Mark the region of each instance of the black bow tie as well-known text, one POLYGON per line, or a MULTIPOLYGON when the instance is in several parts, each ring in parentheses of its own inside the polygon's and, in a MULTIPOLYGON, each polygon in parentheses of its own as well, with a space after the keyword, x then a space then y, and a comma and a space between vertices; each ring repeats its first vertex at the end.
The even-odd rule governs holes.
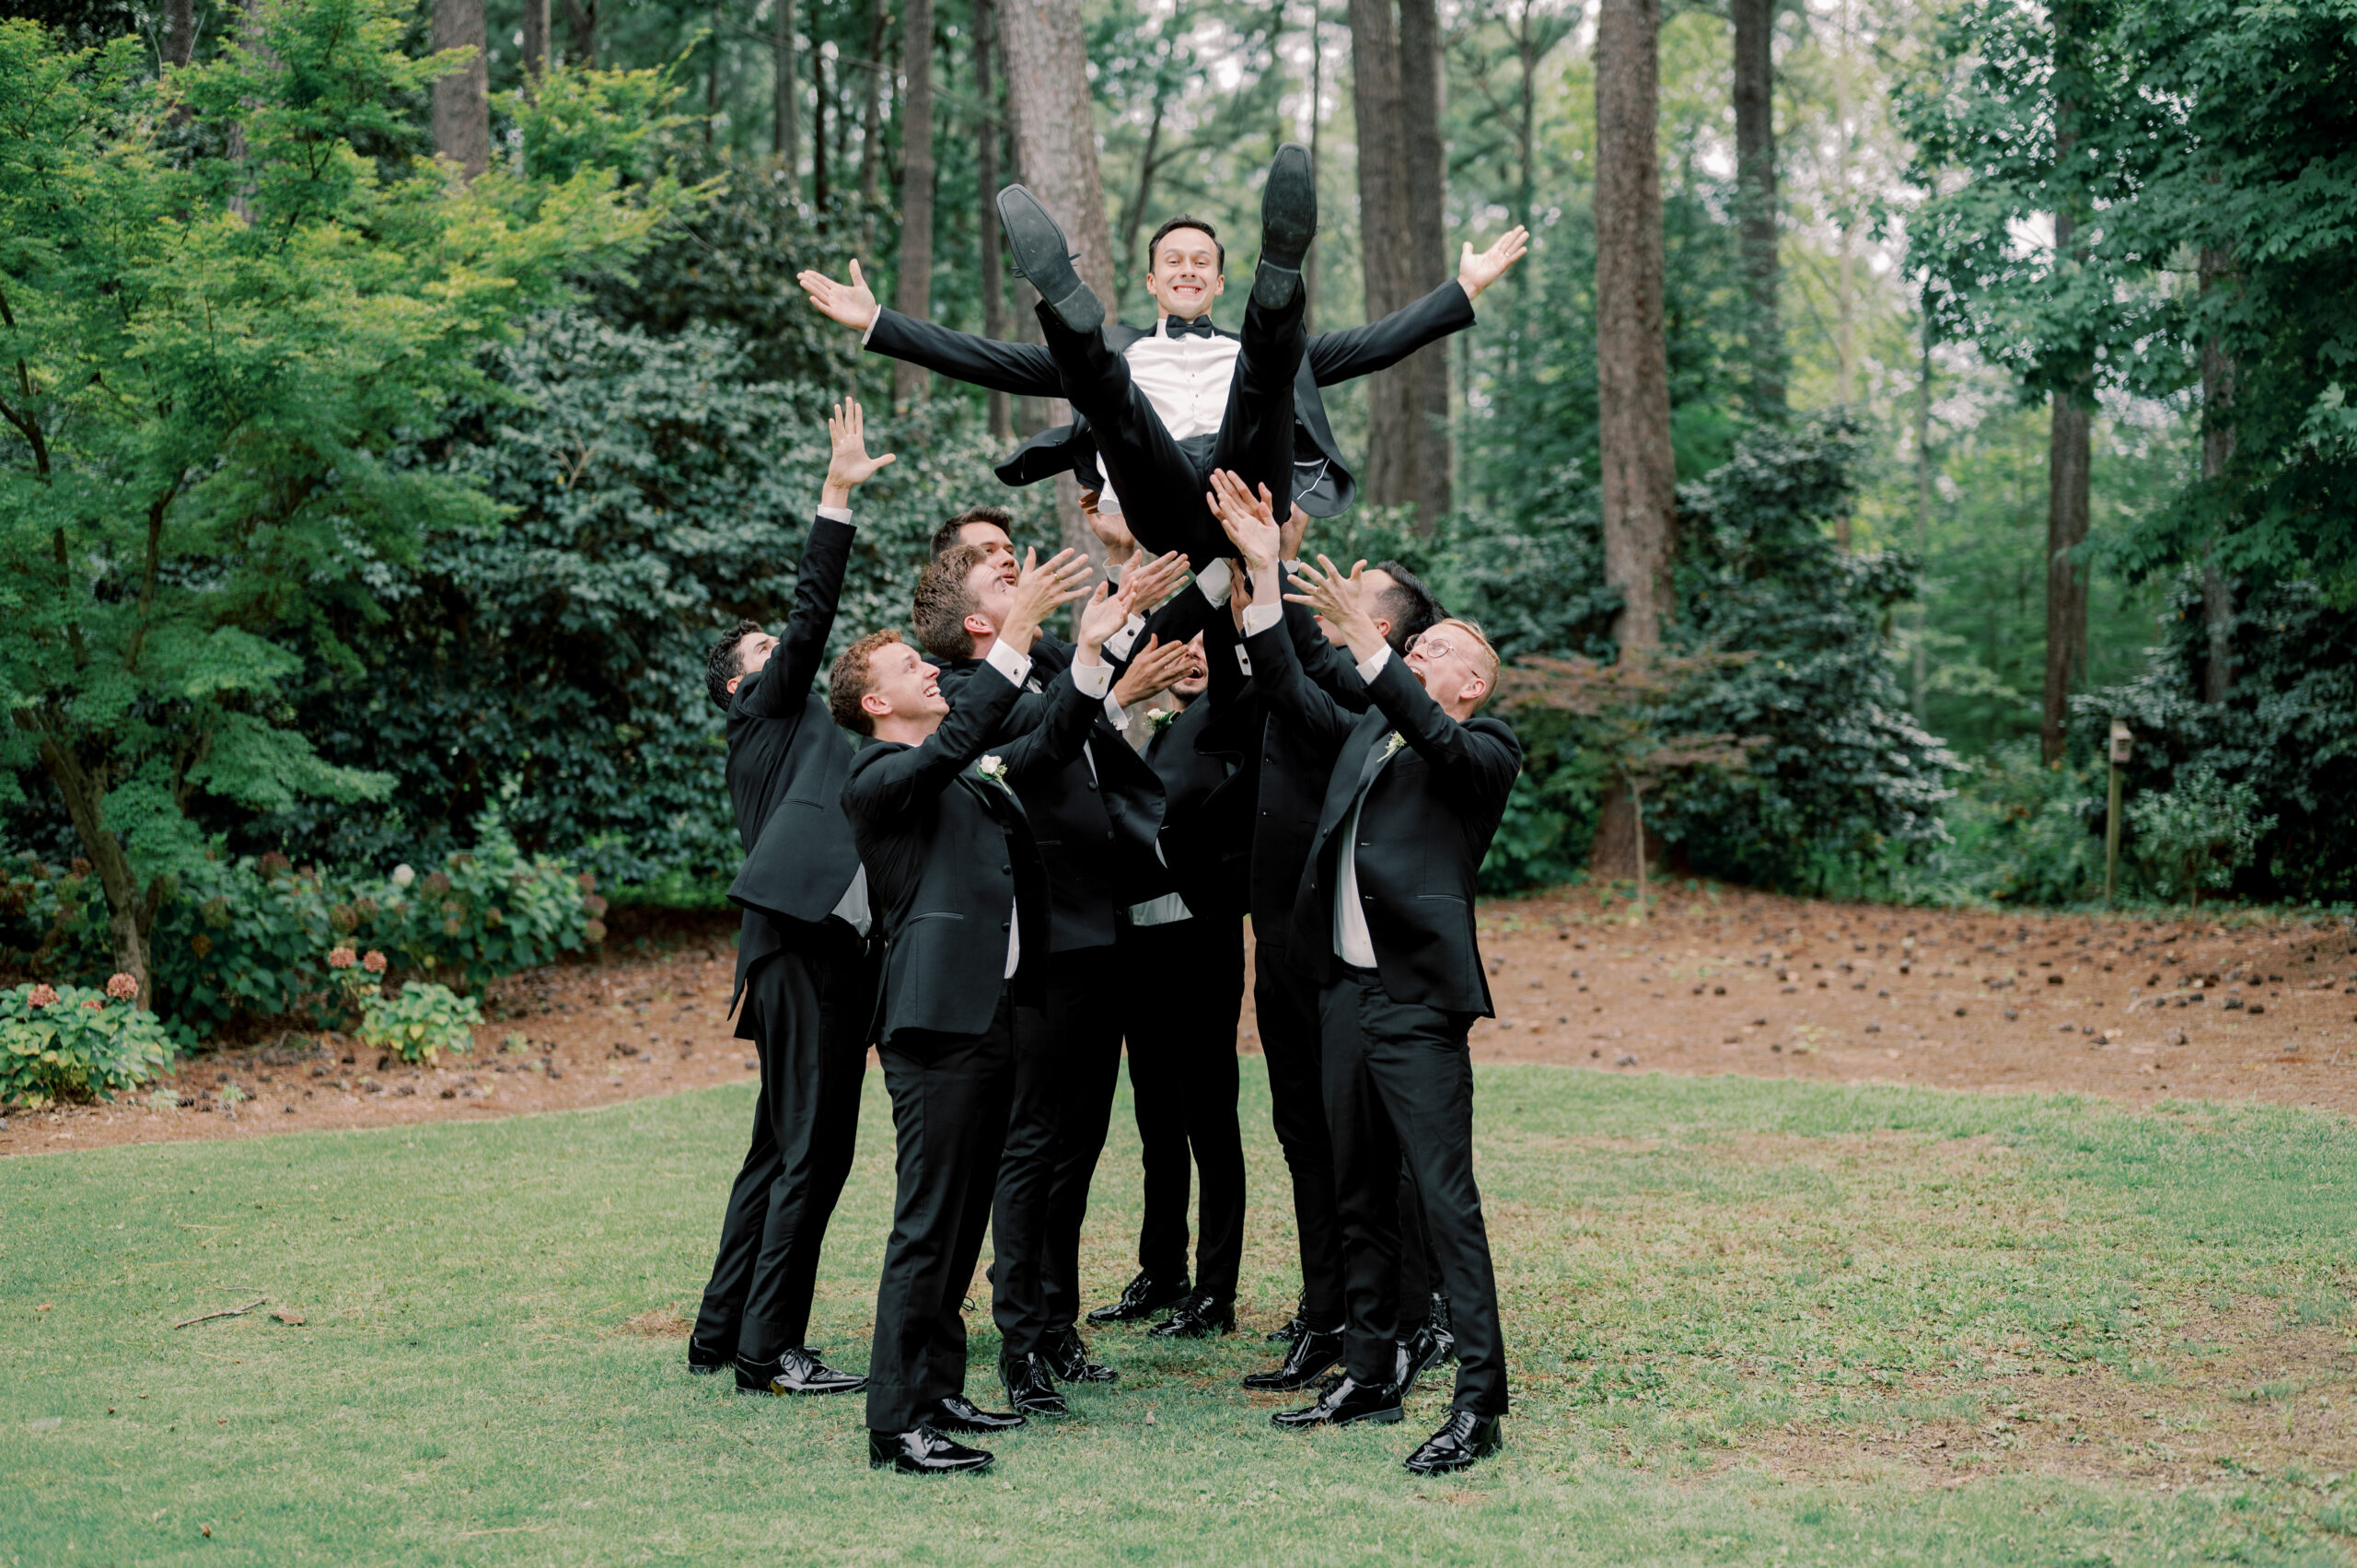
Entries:
POLYGON ((1190 320, 1167 316, 1164 322, 1166 337, 1173 339, 1189 334, 1209 339, 1215 335, 1211 318, 1207 314, 1190 320))

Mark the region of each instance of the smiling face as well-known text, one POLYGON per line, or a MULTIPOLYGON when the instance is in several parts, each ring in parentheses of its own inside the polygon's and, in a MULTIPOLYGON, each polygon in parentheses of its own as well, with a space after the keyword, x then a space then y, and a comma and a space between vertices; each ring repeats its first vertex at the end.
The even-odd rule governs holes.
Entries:
POLYGON ((1225 288, 1217 244, 1211 236, 1198 229, 1178 228, 1162 237, 1151 258, 1145 285, 1165 315, 1185 319, 1202 316, 1225 288))
POLYGON ((921 658, 914 647, 898 641, 875 649, 869 656, 869 689, 861 700, 861 706, 872 720, 881 723, 898 720, 926 724, 937 723, 949 710, 940 692, 937 668, 921 658))

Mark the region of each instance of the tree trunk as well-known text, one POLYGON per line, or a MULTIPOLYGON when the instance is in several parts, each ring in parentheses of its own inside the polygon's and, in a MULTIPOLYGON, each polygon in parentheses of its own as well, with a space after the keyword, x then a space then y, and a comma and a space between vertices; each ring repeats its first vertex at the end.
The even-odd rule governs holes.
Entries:
MULTIPOLYGON (((1933 362, 1931 315, 1926 299, 1921 321, 1920 370, 1915 410, 1916 546, 1919 574, 1928 569, 1929 534, 1933 498, 1933 470, 1930 447, 1933 362)), ((1915 633, 1912 651, 1911 706, 1919 725, 1927 723, 1928 633, 1928 602, 1919 582, 1915 598, 1915 633)))
POLYGON ((1597 141, 1595 196, 1602 517, 1607 582, 1623 596, 1613 631, 1623 655, 1654 649, 1672 608, 1671 567, 1675 550, 1675 485, 1665 338, 1662 209, 1656 153, 1658 8, 1656 0, 1601 0, 1595 54, 1597 141))
MULTIPOLYGON (((814 47, 813 59, 814 102, 813 172, 812 184, 814 207, 824 209, 830 194, 830 161, 829 114, 831 90, 827 58, 814 47)), ((817 22, 814 11, 814 43, 817 22)))
MULTIPOLYGON (((2089 519, 2092 410, 2080 397, 2065 392, 2052 397, 2050 418, 2045 679, 2041 726, 2041 753, 2049 765, 2062 758, 2067 737, 2068 700, 2072 688, 2084 674, 2087 634, 2087 600, 2085 574, 2070 561, 2070 552, 2086 539, 2089 519)), ((2057 256, 2072 255, 2074 216, 2068 209, 2055 215, 2057 256)), ((2067 124, 2067 104, 2061 114, 2067 124)))
POLYGON ((528 99, 536 94, 538 83, 549 69, 552 41, 552 19, 551 0, 523 0, 521 19, 523 89, 528 99))
POLYGON ((597 0, 563 0, 565 15, 573 41, 573 58, 575 63, 593 69, 597 63, 597 28, 599 17, 597 0))
POLYGON ((432 0, 431 47, 434 52, 462 48, 473 51, 470 64, 435 81, 432 87, 432 123, 435 156, 451 159, 470 180, 487 169, 489 155, 488 82, 484 0, 432 0))
MULTIPOLYGON (((992 0, 973 0, 973 63, 977 111, 974 130, 978 147, 980 205, 978 226, 984 333, 988 338, 1004 339, 1007 330, 1000 238, 995 204, 999 179, 998 156, 1000 134, 993 79, 994 30, 992 0)), ((988 393, 989 424, 994 439, 1005 442, 1015 433, 1007 394, 994 389, 988 393)))
MULTIPOLYGON (((1409 298, 1419 297, 1454 276, 1447 243, 1446 203, 1446 153, 1441 125, 1445 81, 1443 39, 1434 0, 1399 0, 1399 49, 1408 208, 1409 298)), ((1413 441, 1411 491, 1420 527, 1427 532, 1436 528, 1451 508, 1453 479, 1449 344, 1444 341, 1418 351, 1399 366, 1411 382, 1413 441)))
POLYGON ((162 64, 171 66, 185 66, 192 61, 195 33, 193 0, 166 0, 164 35, 161 41, 162 64))
MULTIPOLYGON (((2221 481, 2235 454, 2238 436, 2233 414, 2236 366, 2219 339, 2205 340, 2201 353, 2202 401, 2202 474, 2213 487, 2221 481)), ((2214 542, 2205 553, 2202 589, 2206 646, 2202 684, 2204 701, 2213 705, 2223 702, 2234 681, 2233 636, 2235 613, 2235 584, 2207 557, 2214 553, 2214 542)), ((2200 282, 2204 292, 2220 285, 2231 271, 2231 258, 2223 252, 2206 249, 2200 256, 2200 282)))
POLYGON ((1741 250, 1749 308, 1747 328, 1754 405, 1765 412, 1781 413, 1787 403, 1779 309, 1777 189, 1773 122, 1772 0, 1730 0, 1734 29, 1734 94, 1737 157, 1737 202, 1741 250))
MULTIPOLYGON (((903 21, 905 80, 901 119, 904 166, 896 308, 908 316, 922 319, 929 315, 935 166, 933 145, 934 99, 932 78, 934 30, 932 0, 905 0, 903 21)), ((906 361, 895 363, 895 401, 905 405, 923 398, 927 372, 906 361)))
MULTIPOLYGON (((1324 0, 1312 0, 1309 29, 1311 51, 1309 151, 1314 190, 1318 189, 1322 170, 1323 14, 1324 0)), ((1304 332, 1315 332, 1318 296, 1319 253, 1314 244, 1304 267, 1303 283, 1305 293, 1304 332)))
POLYGON ((858 168, 858 189, 864 204, 873 204, 877 195, 881 159, 882 104, 888 19, 887 0, 870 0, 867 59, 864 68, 865 90, 862 117, 863 133, 858 168))
POLYGON ((795 31, 798 8, 795 0, 773 0, 772 43, 773 77, 773 122, 772 153, 790 190, 798 194, 799 129, 795 31))
POLYGON ((41 761, 56 788, 108 902, 111 953, 115 970, 134 976, 142 1005, 153 1006, 149 980, 147 938, 154 913, 151 900, 144 897, 118 836, 104 822, 105 773, 87 769, 57 734, 41 726, 38 744, 41 761))
MULTIPOLYGON (((1400 41, 1390 0, 1351 0, 1352 74, 1357 137, 1360 230, 1365 318, 1373 321, 1412 299, 1412 261, 1408 243, 1412 223, 1400 41)), ((1417 501, 1416 385, 1403 366, 1368 377, 1369 433, 1364 499, 1376 507, 1412 505, 1417 501)))
MULTIPOLYGON (((1061 225, 1074 252, 1078 274, 1104 301, 1115 299, 1114 269, 1087 75, 1086 41, 1077 0, 997 0, 1016 154, 1023 181, 1061 225)), ((1102 562, 1103 549, 1078 509, 1076 487, 1067 475, 1057 482, 1062 542, 1102 562)), ((1070 419, 1067 404, 1053 399, 1042 412, 1051 424, 1070 419)))

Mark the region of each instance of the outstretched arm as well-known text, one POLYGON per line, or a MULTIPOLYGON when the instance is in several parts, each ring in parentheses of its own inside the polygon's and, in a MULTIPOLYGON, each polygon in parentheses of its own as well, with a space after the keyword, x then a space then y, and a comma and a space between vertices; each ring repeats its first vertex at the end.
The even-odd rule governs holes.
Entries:
POLYGON ((1059 397, 1060 384, 1051 355, 1043 345, 1006 343, 957 331, 879 307, 855 259, 850 263, 850 284, 842 284, 816 270, 806 270, 796 278, 817 309, 830 319, 863 334, 863 343, 870 351, 915 364, 958 380, 1017 396, 1059 397))
POLYGON ((904 748, 854 772, 845 786, 842 804, 855 822, 879 823, 892 820, 935 796, 987 750, 992 735, 1019 693, 1016 685, 993 667, 968 680, 940 726, 920 745, 904 748))
POLYGON ((1307 679, 1284 623, 1278 575, 1279 529, 1272 514, 1272 498, 1264 485, 1255 497, 1233 473, 1215 470, 1206 501, 1248 568, 1252 603, 1242 615, 1246 649, 1252 662, 1254 680, 1271 712, 1328 747, 1339 747, 1357 718, 1307 679))
POLYGON ((1473 303, 1480 294, 1520 260, 1527 249, 1527 232, 1518 226, 1509 231, 1485 251, 1475 252, 1469 242, 1463 246, 1458 278, 1381 319, 1361 327, 1315 335, 1307 342, 1307 358, 1316 382, 1322 387, 1383 370, 1430 343, 1474 324, 1473 303))
POLYGON ((742 701, 746 711, 758 718, 785 718, 799 711, 818 674, 834 620, 854 531, 848 514, 853 489, 895 460, 894 453, 870 458, 865 448, 863 410, 855 399, 838 404, 828 420, 831 459, 822 488, 819 517, 814 522, 801 559, 795 600, 785 629, 762 672, 747 685, 742 701))

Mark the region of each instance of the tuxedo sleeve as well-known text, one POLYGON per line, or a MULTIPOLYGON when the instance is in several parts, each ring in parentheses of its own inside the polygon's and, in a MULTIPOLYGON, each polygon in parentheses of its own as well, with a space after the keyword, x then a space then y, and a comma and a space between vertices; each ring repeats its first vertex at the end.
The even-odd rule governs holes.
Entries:
POLYGON ((1370 704, 1365 683, 1358 674, 1356 664, 1327 639, 1314 614, 1303 606, 1288 603, 1284 608, 1284 626, 1306 679, 1351 714, 1363 714, 1370 704))
POLYGON ((1398 656, 1385 656, 1366 684, 1373 703, 1401 736, 1431 766, 1443 792, 1466 807, 1478 813, 1501 809, 1521 768, 1521 749, 1503 725, 1485 719, 1477 724, 1459 723, 1440 706, 1398 656))
POLYGON ((956 380, 1017 396, 1051 398, 1062 395, 1052 355, 1044 345, 1003 342, 952 330, 882 307, 865 341, 869 351, 923 366, 956 380))
POLYGON ((1284 725, 1326 748, 1338 749, 1355 724, 1356 716, 1307 680, 1290 635, 1281 621, 1248 634, 1244 645, 1253 668, 1253 677, 1271 714, 1284 725))
POLYGON ((1306 354, 1317 384, 1326 386, 1372 374, 1386 368, 1429 343, 1475 324, 1473 306, 1460 285, 1452 279, 1416 301, 1362 327, 1318 334, 1309 339, 1306 354))
POLYGON ((802 554, 794 602, 786 626, 767 665, 756 679, 740 684, 743 710, 757 718, 781 719, 799 713, 818 674, 835 618, 855 528, 844 517, 821 515, 814 520, 802 554))
POLYGON ((937 795, 988 749, 992 734, 1017 696, 1017 689, 995 668, 978 670, 962 687, 958 699, 939 727, 919 746, 902 748, 868 767, 855 770, 844 788, 843 806, 854 821, 887 823, 937 795))
POLYGON ((1099 679, 1087 680, 1088 670, 1075 665, 1056 675, 1037 704, 1038 723, 999 748, 1011 781, 1017 783, 1056 772, 1080 755, 1097 716, 1100 715, 1112 672, 1110 665, 1098 665, 1099 679))

